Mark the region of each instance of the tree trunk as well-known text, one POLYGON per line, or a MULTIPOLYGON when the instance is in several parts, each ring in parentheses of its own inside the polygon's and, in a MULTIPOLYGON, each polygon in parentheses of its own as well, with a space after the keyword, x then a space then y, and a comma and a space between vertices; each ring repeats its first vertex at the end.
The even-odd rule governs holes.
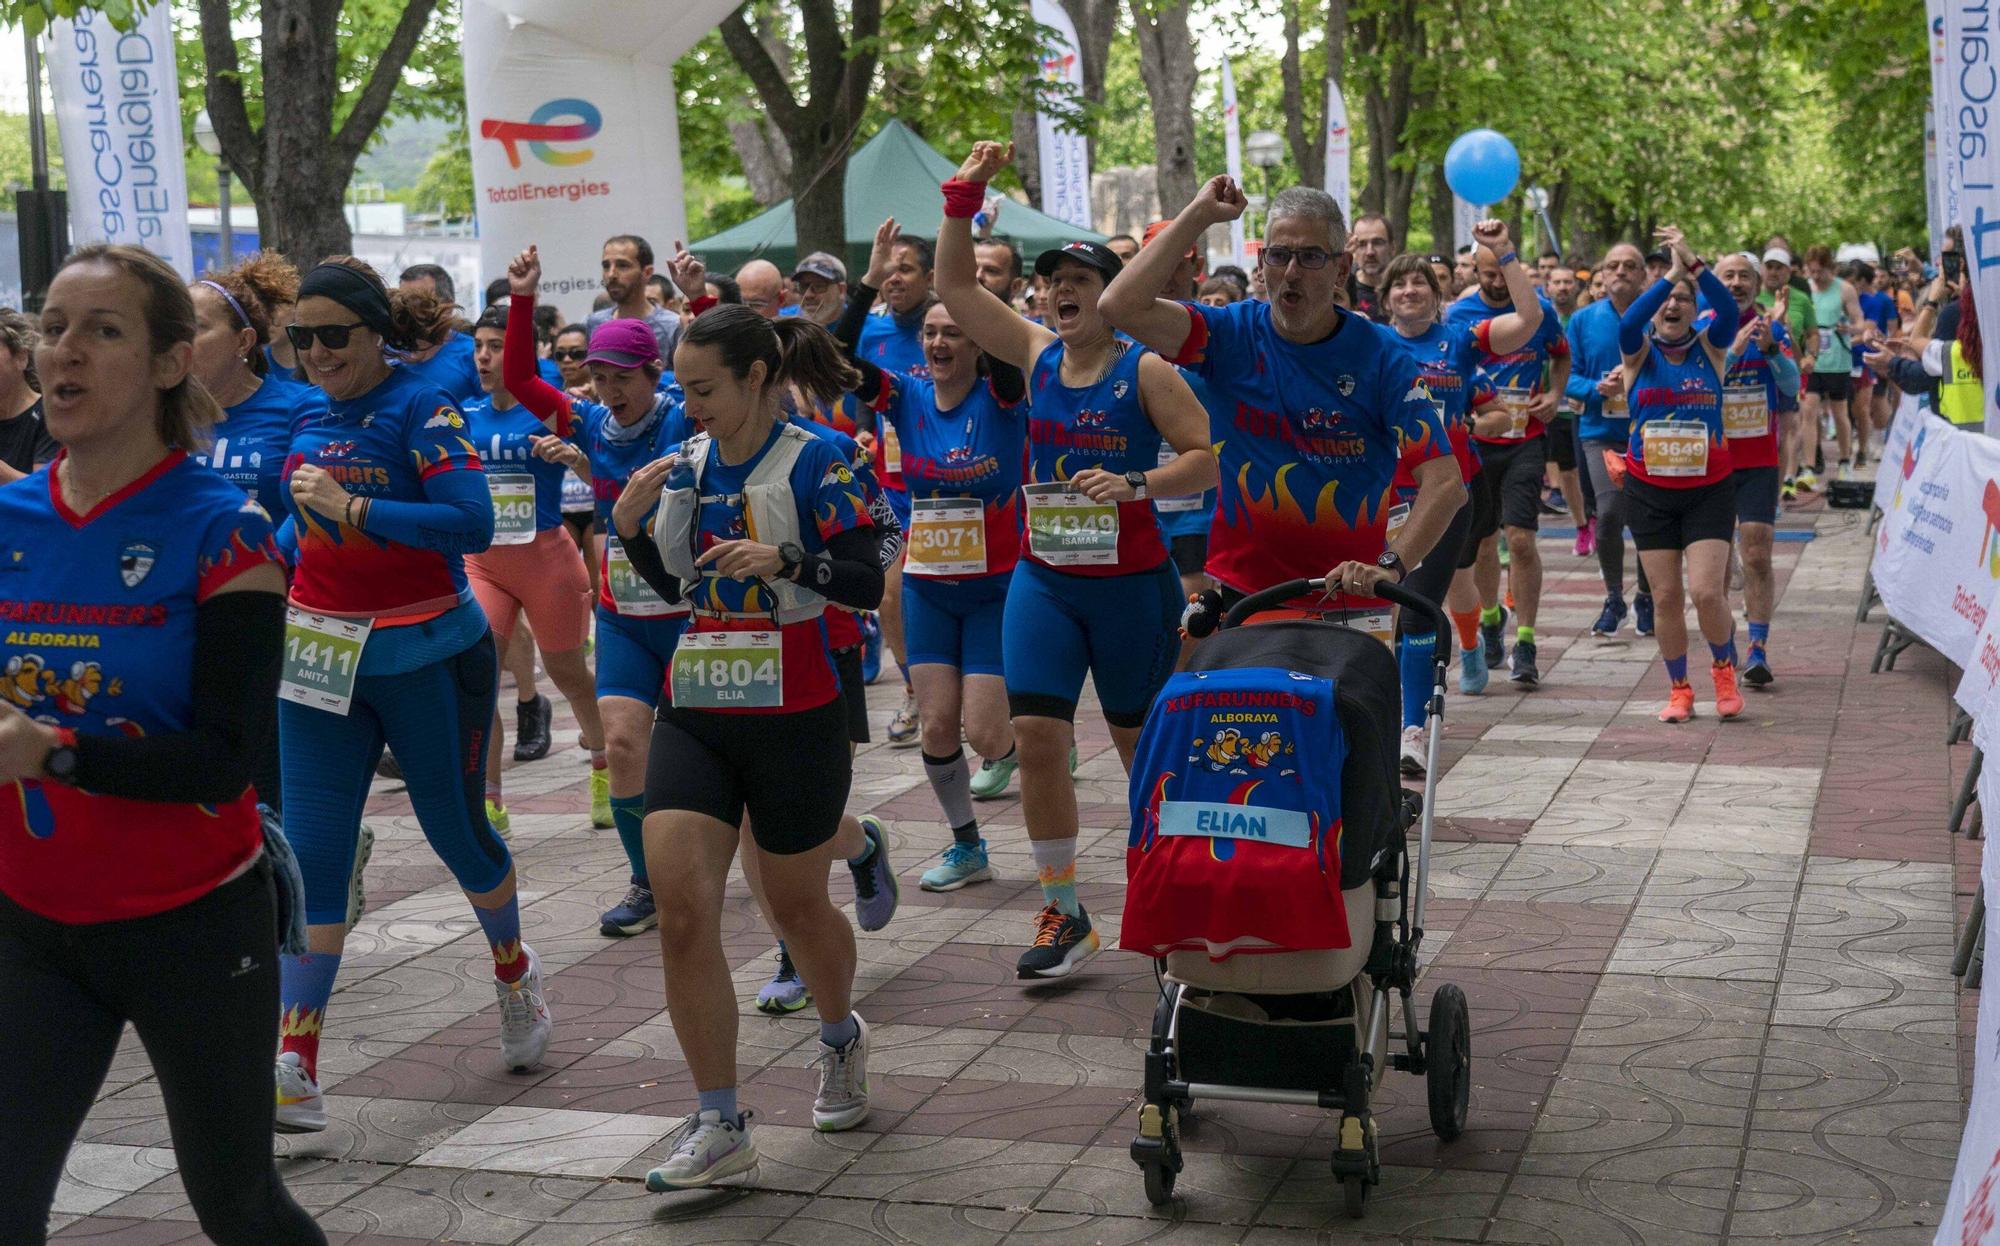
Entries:
POLYGON ((1301 69, 1301 48, 1300 0, 1283 0, 1284 48, 1281 58, 1282 96, 1286 139, 1303 184, 1314 187, 1324 186, 1324 137, 1326 124, 1324 112, 1324 86, 1320 84, 1316 95, 1310 94, 1301 69))
MULTIPOLYGON (((1058 0, 1075 29, 1081 63, 1084 100, 1094 106, 1104 104, 1106 90, 1105 77, 1110 45, 1115 34, 1119 11, 1119 0, 1058 0)), ((1096 138, 1094 130, 1087 135, 1088 154, 1094 168, 1096 154, 1096 138)))
POLYGON ((1195 130, 1191 102, 1197 78, 1193 45, 1188 30, 1188 0, 1131 0, 1144 83, 1151 101, 1155 128, 1156 178, 1162 216, 1174 216, 1193 198, 1199 183, 1195 163, 1195 130))
POLYGON ((1363 56, 1373 62, 1365 104, 1368 127, 1368 183, 1361 194, 1361 211, 1386 215, 1391 227, 1393 244, 1400 251, 1407 237, 1408 213, 1415 187, 1416 170, 1395 168, 1392 162, 1398 153, 1413 109, 1430 101, 1413 101, 1413 69, 1425 56, 1425 32, 1417 12, 1417 0, 1399 0, 1382 15, 1371 12, 1355 24, 1363 56))
POLYGON ((1454 234, 1455 222, 1455 205, 1453 193, 1445 180, 1442 163, 1428 165, 1429 181, 1429 212, 1434 251, 1449 257, 1454 257, 1458 242, 1454 234))
POLYGON ((1029 203, 1039 209, 1041 202, 1041 187, 1039 173, 1039 138, 1037 113, 1017 108, 1011 116, 1011 135, 1016 151, 1014 168, 1021 181, 1029 203))
POLYGON ((748 119, 727 121, 726 127, 752 193, 760 206, 769 207, 790 196, 791 153, 781 137, 773 133, 767 123, 748 119))
POLYGON ((725 18, 720 28, 724 44, 751 80, 770 122, 783 137, 790 156, 789 183, 793 200, 798 253, 822 250, 845 254, 845 173, 854 133, 866 105, 879 57, 872 46, 880 32, 881 0, 852 0, 850 38, 834 0, 797 0, 806 51, 805 79, 807 98, 802 106, 792 93, 791 79, 802 76, 780 65, 744 16, 748 5, 725 18))

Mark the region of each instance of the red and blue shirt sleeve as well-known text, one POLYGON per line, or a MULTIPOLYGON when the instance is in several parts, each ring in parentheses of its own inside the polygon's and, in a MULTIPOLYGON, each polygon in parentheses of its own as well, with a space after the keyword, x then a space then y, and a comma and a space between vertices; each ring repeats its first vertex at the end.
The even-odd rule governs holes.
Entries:
POLYGON ((1399 456, 1408 467, 1451 453, 1448 436, 1429 389, 1423 382, 1420 370, 1414 358, 1405 351, 1384 351, 1380 392, 1386 400, 1384 415, 1398 442, 1399 456))
POLYGON ((830 445, 823 444, 815 451, 802 455, 800 470, 812 484, 810 490, 802 495, 807 498, 820 540, 823 544, 845 531, 872 525, 863 486, 849 466, 830 445))
POLYGON ((1190 318, 1189 332, 1180 349, 1168 362, 1191 369, 1204 376, 1210 375, 1209 360, 1218 356, 1218 349, 1232 337, 1227 308, 1216 308, 1200 304, 1184 303, 1190 318))
POLYGON ((271 520, 259 506, 251 502, 233 512, 217 516, 207 527, 197 557, 196 601, 199 605, 245 572, 267 564, 285 568, 285 559, 280 552, 271 520))
POLYGON ((470 439, 467 423, 461 411, 441 390, 428 390, 418 396, 406 413, 407 425, 404 441, 419 479, 427 482, 439 473, 462 470, 484 471, 476 450, 470 439))

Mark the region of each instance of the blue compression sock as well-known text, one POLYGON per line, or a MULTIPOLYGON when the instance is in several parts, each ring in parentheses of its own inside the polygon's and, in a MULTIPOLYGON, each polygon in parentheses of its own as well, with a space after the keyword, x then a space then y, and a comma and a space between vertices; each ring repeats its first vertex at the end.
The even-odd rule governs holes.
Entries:
POLYGON ((302 956, 280 956, 280 1029, 281 1051, 297 1052, 308 1076, 317 1079, 317 1057, 324 1015, 342 958, 340 953, 309 953, 302 956))
POLYGON ((1747 624, 1750 644, 1754 647, 1761 647, 1767 644, 1770 627, 1768 622, 1758 622, 1752 621, 1747 624))
POLYGON ((698 1112, 717 1111, 725 1122, 740 1123, 740 1114, 737 1104, 737 1088, 730 1087, 721 1089, 698 1091, 698 1112))
POLYGON ((827 1046, 835 1048, 844 1048, 855 1040, 859 1035, 859 1025, 852 1012, 840 1022, 820 1021, 820 1041, 827 1046))
POLYGON ((642 831, 644 798, 642 794, 625 797, 613 796, 610 801, 617 835, 624 850, 635 881, 646 883, 648 878, 646 866, 642 831))
POLYGON ((494 958, 496 979, 506 982, 518 981, 527 971, 528 962, 522 945, 518 895, 514 895, 497 908, 487 908, 474 905, 474 912, 488 940, 494 958))
POLYGON ((1732 635, 1731 640, 1721 645, 1709 644, 1713 661, 1717 663, 1734 664, 1735 658, 1734 640, 1732 635))
POLYGON ((1687 682, 1687 658, 1685 654, 1677 658, 1664 659, 1664 664, 1671 681, 1677 684, 1687 682))
POLYGON ((1422 635, 1406 634, 1399 637, 1398 656, 1401 677, 1403 720, 1404 727, 1422 726, 1425 721, 1427 700, 1433 688, 1432 667, 1435 656, 1436 636, 1433 631, 1422 635))

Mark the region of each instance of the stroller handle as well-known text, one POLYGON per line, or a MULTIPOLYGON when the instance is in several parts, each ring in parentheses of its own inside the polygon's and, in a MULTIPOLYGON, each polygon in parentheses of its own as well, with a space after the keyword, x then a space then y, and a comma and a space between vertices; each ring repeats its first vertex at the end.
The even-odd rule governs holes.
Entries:
MULTIPOLYGON (((1224 628, 1240 626, 1256 613, 1277 607, 1288 600, 1315 591, 1325 591, 1325 579, 1319 578, 1287 581, 1248 595, 1229 610, 1222 624, 1224 628)), ((1373 590, 1376 595, 1397 606, 1415 612, 1429 621, 1437 636, 1436 654, 1447 662, 1450 652, 1450 620, 1441 607, 1397 584, 1385 581, 1373 590)))

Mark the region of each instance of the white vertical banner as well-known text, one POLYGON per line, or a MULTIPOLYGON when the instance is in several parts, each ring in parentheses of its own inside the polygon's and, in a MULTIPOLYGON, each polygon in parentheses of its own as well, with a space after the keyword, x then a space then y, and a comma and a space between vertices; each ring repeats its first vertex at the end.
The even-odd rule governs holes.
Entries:
MULTIPOLYGON (((1974 1068, 1969 1109, 1958 1149, 1955 1173, 1933 1246, 1983 1246, 2000 1236, 2000 1055, 1996 1055, 1996 1041, 2000 1041, 2000 981, 1989 980, 1979 993, 1974 1068)), ((2000 855, 1990 834, 1981 843, 1981 881, 1990 925, 2000 918, 2000 855)), ((1973 742, 1990 757, 2000 742, 2000 713, 1991 709, 1975 718, 1973 742)), ((2000 809, 2000 767, 1987 766, 1976 784, 1982 810, 2000 809)), ((2000 971, 2000 965, 1989 956, 1987 968, 2000 971)), ((1986 944, 1989 955, 1996 945, 1990 937, 1986 944)))
MULTIPOLYGON (((1996 63, 1994 15, 1991 0, 1944 0, 1945 73, 1948 91, 1940 100, 1940 116, 1951 118, 1940 127, 1940 175, 1945 188, 1947 221, 1962 226, 1966 269, 1981 325, 2000 326, 2000 150, 1995 147, 1996 130, 2000 130, 1995 105, 2000 96, 2000 63, 1996 63)), ((1985 332, 1981 374, 1986 400, 1986 432, 2000 435, 2000 336, 2000 332, 1985 332)))
POLYGON ((155 3, 145 10, 131 31, 120 33, 101 13, 82 7, 73 19, 55 18, 46 29, 46 58, 67 178, 67 198, 73 244, 103 242, 139 245, 170 262, 185 278, 194 276, 189 226, 176 59, 169 4, 155 3))
POLYGON ((1938 138, 1936 124, 1936 98, 1934 94, 1927 102, 1924 115, 1924 160, 1927 230, 1931 243, 1932 260, 1935 264, 1945 233, 1944 203, 1939 179, 1938 138))
POLYGON ((1927 148, 1936 151, 1935 189, 1929 205, 1930 251, 1934 264, 1940 255, 1947 227, 1958 221, 1956 168, 1948 168, 1947 154, 1956 151, 1959 119, 1954 92, 1954 73, 1948 59, 1946 9, 1951 0, 1926 0, 1926 16, 1931 68, 1930 124, 1933 134, 1927 136, 1927 148))
POLYGON ((687 239, 675 96, 669 85, 673 62, 735 6, 734 0, 683 0, 664 13, 652 0, 596 0, 585 7, 566 0, 464 0, 461 36, 475 202, 484 274, 488 279, 504 273, 510 257, 533 242, 543 264, 542 298, 580 321, 600 286, 602 245, 612 235, 634 233, 646 238, 663 273, 676 239, 687 239))
POLYGON ((1483 216, 1485 208, 1481 205, 1475 205, 1454 194, 1453 199, 1453 250, 1473 244, 1472 229, 1483 216))
MULTIPOLYGON (((1229 59, 1225 58, 1222 68, 1222 91, 1225 127, 1226 172, 1240 188, 1244 187, 1240 120, 1233 71, 1229 59)), ((1229 224, 1232 263, 1244 264, 1246 255, 1244 217, 1239 216, 1229 224)))
POLYGON ((1344 99, 1338 82, 1330 76, 1326 82, 1326 128, 1324 190, 1338 202, 1346 225, 1351 228, 1353 224, 1351 200, 1351 139, 1344 99))
MULTIPOLYGON (((1045 214, 1087 230, 1093 229, 1088 151, 1086 136, 1065 128, 1058 119, 1044 110, 1037 115, 1041 209, 1045 214)), ((1083 99, 1082 64, 1072 20, 1054 0, 1030 0, 1033 20, 1058 32, 1042 53, 1041 67, 1043 82, 1067 84, 1074 99, 1083 99)))

